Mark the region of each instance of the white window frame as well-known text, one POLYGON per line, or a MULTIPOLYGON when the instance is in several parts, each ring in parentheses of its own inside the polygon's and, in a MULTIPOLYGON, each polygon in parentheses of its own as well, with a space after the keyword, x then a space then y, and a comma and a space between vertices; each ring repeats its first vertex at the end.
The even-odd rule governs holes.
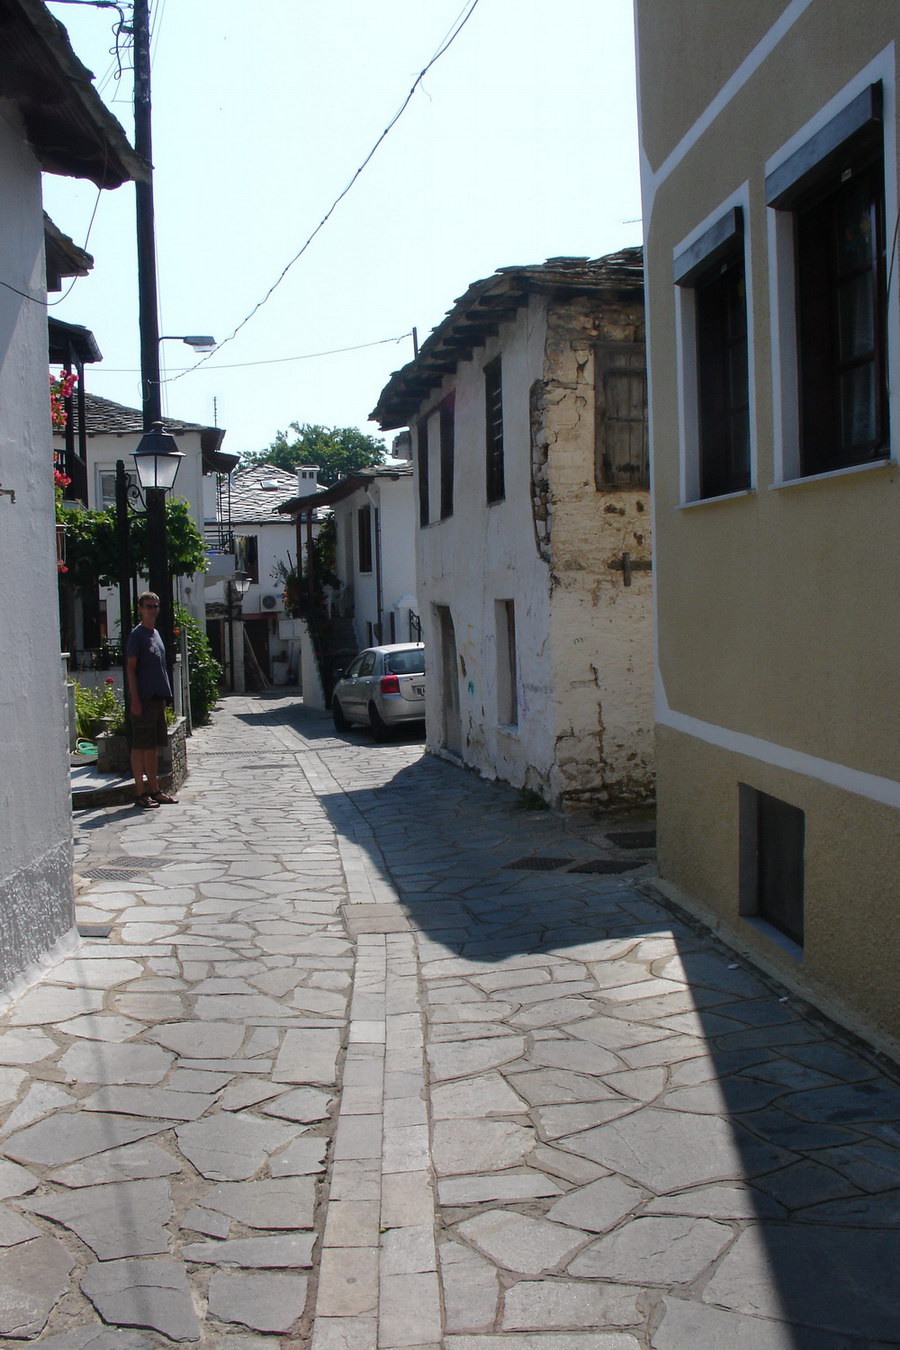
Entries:
MULTIPOLYGON (((767 206, 772 370, 772 395, 774 468, 772 490, 877 470, 898 461, 895 447, 900 437, 898 382, 900 378, 900 313, 897 308, 900 283, 898 260, 888 258, 888 289, 886 299, 886 365, 891 451, 889 459, 801 476, 798 348, 796 322, 796 289, 793 211, 767 206)), ((884 207, 887 248, 890 253, 898 212, 895 57, 893 44, 880 53, 764 163, 766 179, 785 165, 796 152, 808 143, 870 86, 881 81, 883 104, 884 207)))
POLYGON ((717 227, 737 208, 742 212, 747 324, 750 459, 750 488, 718 496, 700 497, 700 435, 696 319, 696 291, 686 280, 674 281, 675 296, 679 455, 679 503, 681 507, 698 507, 725 500, 750 496, 756 492, 758 454, 753 294, 750 239, 749 182, 743 182, 737 190, 717 205, 673 250, 673 274, 677 274, 681 260, 706 239, 713 235, 717 227))

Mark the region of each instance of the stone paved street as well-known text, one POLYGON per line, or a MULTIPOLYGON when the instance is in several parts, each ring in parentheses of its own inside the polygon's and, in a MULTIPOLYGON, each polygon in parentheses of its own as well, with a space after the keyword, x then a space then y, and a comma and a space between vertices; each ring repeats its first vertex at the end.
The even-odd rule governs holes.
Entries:
POLYGON ((0 1344, 40 1341, 43 1350, 140 1350, 177 1344, 257 1350, 854 1350, 900 1345, 900 1089, 895 1079, 796 1001, 658 902, 646 853, 601 828, 526 809, 518 794, 427 756, 413 738, 378 747, 361 731, 335 737, 328 720, 284 696, 231 698, 190 744, 191 773, 178 805, 144 813, 117 806, 78 814, 75 824, 80 924, 112 926, 109 937, 88 937, 0 1018, 0 1344))

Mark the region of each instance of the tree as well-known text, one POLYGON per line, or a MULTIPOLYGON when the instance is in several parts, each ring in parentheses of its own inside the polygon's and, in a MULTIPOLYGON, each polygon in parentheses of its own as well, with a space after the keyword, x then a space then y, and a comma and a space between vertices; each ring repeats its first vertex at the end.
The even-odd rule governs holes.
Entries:
MULTIPOLYGON (((113 586, 118 584, 119 559, 114 510, 83 510, 63 507, 57 508, 57 521, 66 528, 66 579, 84 590, 98 585, 113 586)), ((187 503, 178 499, 167 499, 165 508, 169 565, 173 577, 188 575, 206 570, 206 557, 202 538, 190 515, 187 503)), ((131 552, 134 570, 146 575, 149 564, 145 515, 129 512, 131 552)))
POLYGON ((317 466, 319 481, 326 486, 331 486, 348 473, 383 463, 386 452, 384 441, 351 427, 331 428, 317 424, 300 424, 296 421, 291 423, 287 431, 279 431, 268 449, 244 455, 241 468, 267 464, 292 472, 299 466, 317 466))

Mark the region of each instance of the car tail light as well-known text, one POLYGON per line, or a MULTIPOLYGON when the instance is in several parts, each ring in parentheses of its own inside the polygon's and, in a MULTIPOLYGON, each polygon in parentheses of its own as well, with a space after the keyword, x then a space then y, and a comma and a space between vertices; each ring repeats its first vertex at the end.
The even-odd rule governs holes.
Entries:
POLYGON ((401 693, 398 675, 386 675, 381 677, 380 684, 380 692, 384 695, 401 693))

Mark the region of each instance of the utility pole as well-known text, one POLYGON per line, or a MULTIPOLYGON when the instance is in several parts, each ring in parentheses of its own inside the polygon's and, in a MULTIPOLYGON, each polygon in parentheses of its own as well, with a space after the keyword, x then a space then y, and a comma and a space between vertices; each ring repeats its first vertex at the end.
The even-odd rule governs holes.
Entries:
MULTIPOLYGON (((143 430, 147 434, 162 418, 159 346, 160 342, 155 244, 155 224, 153 187, 149 0, 133 0, 135 148, 152 168, 147 180, 136 184, 136 209, 140 352, 143 430)), ((172 585, 169 573, 165 513, 165 490, 155 488, 146 490, 150 589, 160 596, 158 627, 165 646, 171 675, 174 663, 172 585)))

